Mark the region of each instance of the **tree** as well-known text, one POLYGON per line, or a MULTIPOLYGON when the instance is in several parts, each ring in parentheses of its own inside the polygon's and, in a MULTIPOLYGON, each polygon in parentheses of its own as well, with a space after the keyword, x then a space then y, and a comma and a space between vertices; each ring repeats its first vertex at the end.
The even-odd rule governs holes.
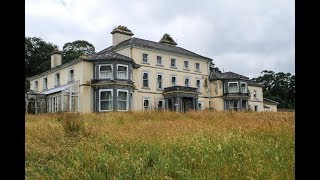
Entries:
POLYGON ((279 102, 278 108, 285 108, 294 109, 295 107, 295 75, 291 75, 290 73, 286 73, 280 72, 276 73, 272 71, 269 71, 265 70, 261 72, 262 75, 256 78, 253 78, 252 81, 263 84, 264 85, 263 90, 263 94, 265 98, 271 99, 279 102))
POLYGON ((211 60, 210 65, 210 70, 214 70, 216 72, 220 74, 222 73, 220 69, 217 67, 215 67, 215 65, 211 60))
MULTIPOLYGON (((25 37, 25 78, 30 77, 43 72, 50 69, 51 54, 53 50, 58 48, 58 46, 51 43, 46 42, 40 38, 38 37, 25 37)), ((25 85, 27 91, 29 84, 29 83, 25 81, 26 87, 25 85)))
POLYGON ((63 47, 63 63, 66 63, 78 58, 79 57, 82 55, 86 55, 87 56, 93 54, 95 51, 95 47, 90 43, 86 41, 82 40, 77 40, 77 41, 65 43, 63 47))

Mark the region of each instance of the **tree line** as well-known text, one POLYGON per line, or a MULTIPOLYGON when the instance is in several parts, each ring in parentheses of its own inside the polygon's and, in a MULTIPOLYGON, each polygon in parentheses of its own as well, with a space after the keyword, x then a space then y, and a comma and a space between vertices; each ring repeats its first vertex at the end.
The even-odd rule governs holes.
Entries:
MULTIPOLYGON (((276 73, 268 70, 264 70, 259 77, 254 78, 250 79, 255 82, 260 83, 264 85, 263 90, 263 97, 279 102, 278 108, 295 109, 295 75, 288 73, 280 72, 276 73)), ((50 42, 46 42, 39 37, 25 37, 25 78, 30 77, 46 71, 50 69, 51 63, 51 55, 54 50, 59 48, 58 46, 50 42)), ((83 55, 89 55, 95 52, 95 47, 90 43, 84 40, 77 40, 72 42, 68 42, 64 44, 62 52, 62 63, 66 63, 71 61, 83 55)), ((25 90, 29 90, 29 82, 25 79, 25 90)), ((212 62, 211 68, 215 69, 217 72, 222 73, 212 62)))

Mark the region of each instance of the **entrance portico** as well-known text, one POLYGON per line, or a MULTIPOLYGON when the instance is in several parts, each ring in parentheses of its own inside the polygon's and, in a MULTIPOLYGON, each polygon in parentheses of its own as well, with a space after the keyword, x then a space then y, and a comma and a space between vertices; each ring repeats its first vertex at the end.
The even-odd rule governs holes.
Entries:
POLYGON ((165 109, 167 110, 185 112, 191 110, 198 110, 198 95, 197 88, 181 86, 174 86, 165 88, 163 93, 165 101, 165 109))

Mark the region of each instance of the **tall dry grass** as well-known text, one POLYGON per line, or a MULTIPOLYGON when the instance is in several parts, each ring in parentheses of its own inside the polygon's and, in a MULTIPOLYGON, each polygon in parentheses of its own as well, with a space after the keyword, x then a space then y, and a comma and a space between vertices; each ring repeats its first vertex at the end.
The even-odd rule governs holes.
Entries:
POLYGON ((150 112, 123 112, 76 114, 71 113, 61 114, 27 115, 26 120, 26 179, 112 179, 182 179, 186 178, 209 179, 215 178, 222 179, 294 179, 294 112, 226 112, 208 111, 181 113, 152 111, 150 112))

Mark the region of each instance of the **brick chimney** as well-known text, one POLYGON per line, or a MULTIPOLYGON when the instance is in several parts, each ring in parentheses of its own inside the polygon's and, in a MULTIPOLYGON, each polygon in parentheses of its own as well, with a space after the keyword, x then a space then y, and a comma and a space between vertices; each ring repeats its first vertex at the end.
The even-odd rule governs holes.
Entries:
POLYGON ((111 31, 113 44, 112 45, 114 46, 118 44, 123 41, 130 39, 134 34, 125 26, 123 26, 119 25, 118 27, 114 28, 112 32, 111 31))
POLYGON ((57 49, 56 49, 52 52, 51 59, 51 68, 53 68, 62 64, 62 53, 57 49))

